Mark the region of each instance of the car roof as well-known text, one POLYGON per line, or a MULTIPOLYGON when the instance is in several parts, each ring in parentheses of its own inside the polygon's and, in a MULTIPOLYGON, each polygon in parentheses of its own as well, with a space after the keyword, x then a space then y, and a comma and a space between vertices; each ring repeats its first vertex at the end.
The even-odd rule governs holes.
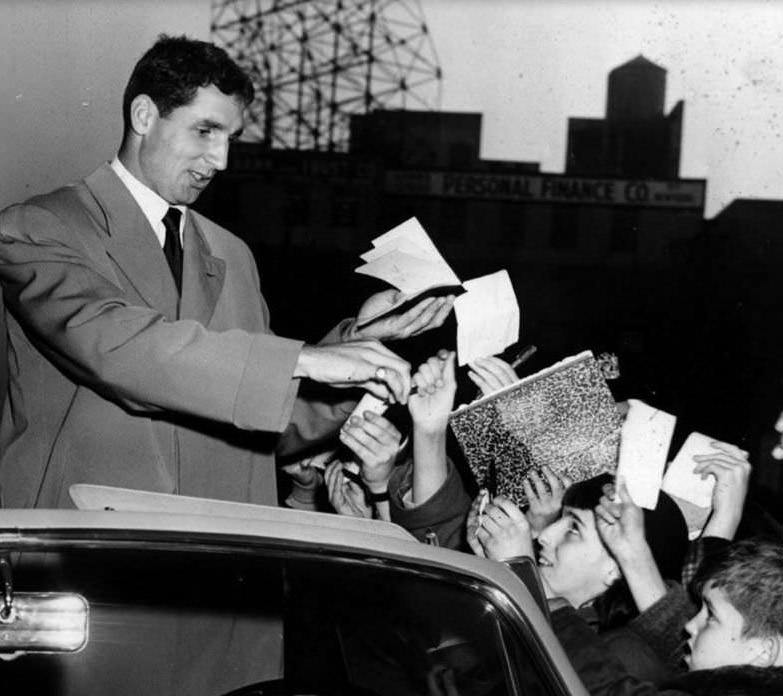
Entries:
POLYGON ((133 510, 0 509, 0 548, 36 546, 38 541, 44 544, 86 540, 91 542, 121 538, 124 545, 135 538, 142 542, 151 539, 222 543, 226 541, 274 546, 302 550, 313 549, 336 556, 345 555, 398 562, 416 569, 457 574, 471 582, 477 581, 512 598, 550 654, 554 656, 571 692, 586 694, 546 619, 521 581, 507 565, 468 554, 421 543, 401 527, 387 522, 267 506, 247 505, 150 493, 158 499, 143 496, 130 506, 133 510))

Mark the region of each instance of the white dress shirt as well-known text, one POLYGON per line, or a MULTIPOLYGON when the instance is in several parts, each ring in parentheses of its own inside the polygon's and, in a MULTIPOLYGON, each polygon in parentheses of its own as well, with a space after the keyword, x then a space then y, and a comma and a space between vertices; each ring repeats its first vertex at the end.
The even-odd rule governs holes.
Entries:
POLYGON ((129 191, 140 207, 155 233, 161 247, 164 247, 166 231, 163 222, 163 218, 170 207, 174 207, 182 211, 179 228, 180 240, 184 248, 183 232, 187 207, 180 205, 172 206, 156 193, 138 180, 121 162, 117 156, 110 163, 111 167, 129 191))

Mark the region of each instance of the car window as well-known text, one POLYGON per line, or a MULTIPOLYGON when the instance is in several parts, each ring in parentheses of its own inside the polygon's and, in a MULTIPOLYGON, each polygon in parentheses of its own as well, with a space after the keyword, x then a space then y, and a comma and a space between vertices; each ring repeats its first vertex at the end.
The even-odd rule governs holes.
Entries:
POLYGON ((90 607, 88 645, 77 654, 26 655, 0 663, 3 694, 162 695, 343 694, 389 696, 401 694, 534 695, 554 693, 541 667, 521 639, 518 626, 509 631, 508 618, 474 582, 462 582, 439 573, 372 560, 292 552, 151 545, 146 548, 106 548, 96 543, 93 548, 33 551, 11 554, 15 586, 19 591, 74 592, 86 597, 90 607))

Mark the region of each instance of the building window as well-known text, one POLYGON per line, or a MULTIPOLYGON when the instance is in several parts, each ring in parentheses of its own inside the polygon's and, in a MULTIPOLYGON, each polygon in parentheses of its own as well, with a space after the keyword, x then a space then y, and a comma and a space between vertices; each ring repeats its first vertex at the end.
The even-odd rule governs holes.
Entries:
POLYGON ((443 238, 451 242, 464 242, 466 238, 467 220, 467 206, 465 200, 444 199, 441 203, 441 211, 442 211, 440 228, 443 238))
POLYGON ((553 249, 564 250, 568 250, 575 249, 578 245, 578 217, 576 208, 568 205, 552 207, 550 244, 553 249))
POLYGON ((357 220, 358 202, 356 198, 351 196, 336 196, 332 201, 331 219, 332 225, 336 227, 355 227, 357 220))
POLYGON ((633 209, 624 209, 620 208, 613 211, 611 224, 610 247, 610 252, 621 253, 633 253, 637 251, 638 245, 638 211, 633 209))
POLYGON ((310 206, 309 195, 305 191, 289 191, 286 197, 283 212, 283 220, 286 227, 301 226, 305 226, 309 224, 310 216, 310 206))
POLYGON ((499 224, 500 240, 502 244, 514 247, 520 247, 524 246, 525 238, 525 207, 516 203, 500 203, 498 215, 499 219, 499 224))

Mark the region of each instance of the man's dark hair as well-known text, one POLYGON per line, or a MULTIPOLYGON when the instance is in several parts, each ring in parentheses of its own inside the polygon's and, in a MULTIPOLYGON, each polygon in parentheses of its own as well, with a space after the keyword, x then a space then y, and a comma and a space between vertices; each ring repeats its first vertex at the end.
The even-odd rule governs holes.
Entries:
POLYGON ((173 110, 191 102, 199 88, 213 85, 226 95, 234 96, 247 107, 253 101, 254 89, 250 78, 228 55, 224 50, 210 43, 185 37, 170 37, 162 34, 158 40, 141 58, 135 66, 125 90, 123 100, 123 116, 125 132, 130 128, 130 106, 136 96, 144 93, 152 99, 162 117, 168 116, 173 110))
POLYGON ((706 584, 710 583, 712 588, 721 589, 727 600, 744 619, 743 636, 751 637, 783 636, 783 545, 778 541, 752 538, 733 543, 721 552, 709 557, 694 580, 695 589, 700 594, 706 584))

